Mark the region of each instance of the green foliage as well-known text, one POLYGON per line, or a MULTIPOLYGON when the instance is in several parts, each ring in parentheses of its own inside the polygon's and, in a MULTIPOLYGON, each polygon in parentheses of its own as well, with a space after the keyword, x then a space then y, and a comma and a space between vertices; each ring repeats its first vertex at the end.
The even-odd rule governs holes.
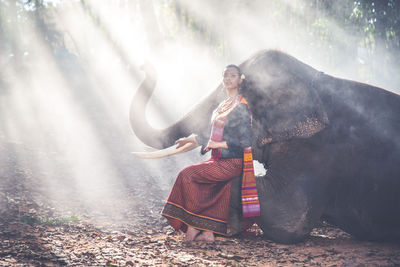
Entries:
MULTIPOLYGON (((344 49, 348 51, 356 51, 359 46, 368 49, 372 55, 377 48, 382 49, 382 47, 391 53, 400 51, 399 35, 400 31, 400 4, 393 0, 384 0, 380 1, 372 0, 355 1, 339 0, 335 1, 325 0, 301 1, 290 1, 290 5, 285 1, 263 1, 259 0, 247 1, 217 1, 208 0, 202 1, 202 5, 193 8, 182 0, 163 1, 159 0, 155 4, 164 12, 159 12, 159 18, 163 21, 174 21, 163 29, 163 34, 170 39, 178 38, 183 36, 201 42, 205 45, 212 47, 218 56, 229 57, 230 46, 224 33, 224 25, 237 18, 238 14, 246 14, 254 17, 258 23, 265 23, 265 27, 275 26, 275 31, 279 32, 281 26, 289 24, 295 34, 293 38, 295 42, 300 42, 310 36, 314 37, 312 46, 331 50, 331 55, 344 49), (203 20, 194 12, 203 6, 209 6, 221 11, 217 19, 203 20), (352 40, 345 40, 334 35, 335 30, 333 25, 352 35, 352 40)), ((335 56, 331 56, 333 61, 335 56)))
POLYGON ((71 223, 76 223, 80 221, 77 215, 72 215, 68 217, 62 217, 42 216, 24 216, 21 218, 21 222, 27 224, 32 225, 36 224, 52 226, 60 226, 71 223))
MULTIPOLYGON (((364 32, 364 38, 377 41, 379 38, 387 48, 391 48, 400 49, 399 35, 400 33, 400 5, 398 1, 389 0, 375 1, 354 1, 354 8, 350 18, 354 26, 360 29, 364 32)), ((371 41, 367 41, 366 44, 371 44, 371 41)), ((374 49, 374 46, 369 48, 374 49)))
MULTIPOLYGON (((362 0, 352 1, 344 0, 280 1, 254 0, 250 1, 240 0, 205 0, 201 1, 171 0, 150 0, 154 7, 157 20, 156 25, 160 26, 161 39, 175 41, 188 40, 208 48, 214 56, 224 59, 231 58, 232 54, 235 35, 241 36, 240 32, 235 32, 237 25, 244 27, 240 30, 245 32, 249 17, 259 27, 261 36, 263 29, 269 30, 279 35, 285 26, 291 30, 291 40, 295 46, 309 39, 311 48, 318 48, 320 54, 314 55, 325 58, 328 64, 335 67, 339 65, 337 53, 357 54, 357 50, 367 51, 367 58, 362 59, 364 63, 373 66, 374 55, 387 53, 382 64, 394 64, 400 60, 400 1, 394 0, 362 0), (348 38, 342 38, 344 32, 348 38)), ((61 11, 64 5, 42 0, 1 0, 0 5, 0 50, 5 54, 21 55, 30 50, 32 40, 39 36, 48 47, 53 52, 64 45, 63 34, 57 27, 57 11, 61 11), (29 31, 31 24, 39 31, 35 33, 29 31)), ((93 4, 80 1, 75 4, 80 5, 100 30, 104 32, 110 40, 115 40, 102 21, 93 4)), ((126 9, 127 14, 131 14, 131 10, 135 10, 135 15, 146 15, 135 6, 146 0, 128 1, 118 1, 106 0, 107 6, 114 6, 126 9)), ((90 46, 95 42, 88 33, 86 43, 90 46)), ((372 71, 362 73, 374 73, 372 71)))
POLYGON ((48 45, 50 49, 55 50, 62 42, 62 36, 56 28, 54 15, 53 12, 56 7, 52 4, 46 1, 36 0, 27 1, 23 0, 5 0, 0 2, 0 53, 12 55, 17 58, 22 56, 26 52, 31 50, 30 47, 31 42, 36 38, 41 39, 45 45, 48 45), (32 26, 38 31, 32 31, 32 26))

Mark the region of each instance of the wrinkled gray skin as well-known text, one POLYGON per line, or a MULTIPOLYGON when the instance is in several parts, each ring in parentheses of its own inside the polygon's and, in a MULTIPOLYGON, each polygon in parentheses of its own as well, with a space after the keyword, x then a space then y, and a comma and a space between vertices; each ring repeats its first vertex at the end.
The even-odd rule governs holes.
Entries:
MULTIPOLYGON (((254 158, 263 164, 267 170, 266 176, 256 178, 261 207, 261 216, 257 221, 267 239, 282 243, 293 243, 303 240, 320 221, 324 220, 361 239, 399 242, 400 238, 400 96, 380 88, 365 84, 333 77, 322 73, 286 54, 276 51, 261 51, 239 66, 245 74, 248 89, 243 92, 253 113, 253 125, 254 139, 253 150, 254 158)), ((176 139, 190 134, 206 131, 212 111, 224 96, 220 86, 207 98, 175 124, 163 130, 153 130, 143 117, 145 106, 155 87, 155 74, 147 67, 147 74, 132 102, 130 117, 133 131, 145 144, 157 148, 164 148, 173 144, 176 139)), ((240 231, 240 212, 239 177, 234 180, 231 199, 230 224, 234 235, 240 231)))

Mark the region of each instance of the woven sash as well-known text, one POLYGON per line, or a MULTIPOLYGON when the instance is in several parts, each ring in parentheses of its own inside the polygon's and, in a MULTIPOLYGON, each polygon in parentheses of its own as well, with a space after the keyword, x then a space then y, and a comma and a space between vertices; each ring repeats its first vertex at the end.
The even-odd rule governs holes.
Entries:
POLYGON ((251 147, 244 148, 243 167, 243 171, 241 192, 242 202, 242 217, 251 217, 260 216, 260 207, 255 178, 254 172, 252 152, 251 147))
MULTIPOLYGON (((251 147, 246 147, 248 148, 244 148, 243 165, 242 185, 241 189, 242 207, 242 217, 251 217, 260 216, 260 207, 256 184, 254 172, 252 152, 251 147)), ((248 105, 246 99, 239 95, 232 102, 227 109, 219 113, 218 112, 219 109, 216 110, 213 119, 210 140, 214 141, 219 142, 223 141, 223 132, 227 116, 238 104, 243 103, 248 105)), ((222 153, 222 149, 212 149, 211 160, 220 160, 222 153)))

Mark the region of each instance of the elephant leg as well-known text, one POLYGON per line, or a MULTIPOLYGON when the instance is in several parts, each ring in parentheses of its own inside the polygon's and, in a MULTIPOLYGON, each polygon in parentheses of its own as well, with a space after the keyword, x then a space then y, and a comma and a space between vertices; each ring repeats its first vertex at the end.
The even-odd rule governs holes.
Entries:
POLYGON ((309 200, 307 195, 299 189, 295 190, 285 190, 288 194, 275 194, 266 188, 272 186, 268 181, 268 177, 257 179, 257 185, 260 190, 259 194, 261 209, 261 215, 257 223, 261 228, 266 239, 281 243, 294 243, 303 240, 310 232, 319 216, 319 214, 312 210, 310 206, 309 200))
MULTIPOLYGON (((270 190, 272 188, 266 177, 257 177, 257 185, 259 193, 261 208, 261 216, 255 220, 262 229, 266 238, 281 243, 293 243, 301 240, 308 235, 312 228, 313 223, 310 221, 318 221, 320 213, 317 214, 314 219, 310 218, 311 213, 307 207, 308 205, 305 194, 297 190, 292 194, 291 198, 287 197, 284 201, 277 201, 279 198, 277 194, 272 193, 270 190), (269 208, 273 206, 276 210, 269 208), (276 197, 270 197, 276 195, 276 197)), ((242 209, 240 187, 241 189, 241 177, 235 177, 232 182, 230 203, 228 227, 228 236, 233 236, 239 234, 243 231, 243 221, 241 209, 242 209)))
POLYGON ((302 140, 298 139, 278 144, 271 148, 271 156, 268 170, 265 176, 256 179, 260 201, 261 211, 261 215, 257 223, 263 231, 265 238, 281 243, 294 243, 302 240, 308 236, 310 232, 320 220, 326 204, 329 199, 329 186, 330 177, 326 176, 326 171, 330 164, 330 160, 323 148, 317 146, 309 140, 302 140))

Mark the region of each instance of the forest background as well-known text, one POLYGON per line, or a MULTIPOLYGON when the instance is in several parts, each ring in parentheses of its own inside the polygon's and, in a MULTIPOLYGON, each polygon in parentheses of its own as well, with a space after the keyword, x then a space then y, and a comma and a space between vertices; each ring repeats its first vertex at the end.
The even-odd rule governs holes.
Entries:
MULTIPOLYGON (((72 0, 0 0, 0 137, 3 144, 11 144, 30 149, 14 155, 19 167, 34 170, 32 176, 41 183, 48 198, 69 198, 71 191, 78 192, 81 202, 98 210, 108 205, 97 205, 99 200, 112 202, 119 199, 121 188, 145 179, 154 179, 169 188, 181 168, 200 159, 198 153, 163 160, 141 161, 132 157, 130 151, 143 150, 143 144, 132 134, 129 124, 129 109, 131 98, 144 76, 139 66, 150 61, 158 71, 158 84, 147 109, 140 116, 146 116, 154 127, 163 128, 177 120, 219 84, 223 67, 231 63, 239 64, 261 49, 277 49, 289 54, 327 74, 368 83, 399 93, 400 89, 399 63, 400 57, 400 2, 393 0, 336 1, 320 0, 306 1, 218 0, 187 1, 181 0, 114 0, 94 1, 72 0), (57 188, 65 188, 61 193, 57 188)), ((114 212, 123 213, 123 209, 110 209, 114 212)))
MULTIPOLYGON (((191 263, 226 265, 226 261, 244 261, 243 266, 255 266, 261 262, 275 266, 281 263, 305 265, 331 262, 335 266, 372 265, 395 266, 400 263, 398 247, 358 242, 337 229, 317 228, 317 235, 303 243, 292 246, 274 244, 265 240, 226 240, 213 247, 199 247, 191 251, 178 246, 179 238, 171 235, 171 230, 159 213, 178 172, 184 167, 208 157, 199 155, 198 150, 164 159, 142 160, 133 157, 130 152, 144 150, 144 146, 131 131, 129 123, 129 109, 132 97, 145 76, 139 66, 149 61, 158 72, 158 84, 146 110, 136 116, 145 116, 156 129, 166 127, 181 117, 220 83, 222 69, 229 64, 239 64, 261 49, 277 49, 293 56, 318 70, 334 76, 368 83, 400 94, 400 0, 333 1, 329 0, 100 0, 0 0, 0 265, 9 266, 17 262, 37 265, 50 263, 56 266, 63 264, 104 265, 114 261, 121 265, 132 263, 153 266, 160 263, 173 264, 178 260, 185 266, 191 263), (227 251, 237 251, 238 255, 228 257, 227 251), (250 252, 244 257, 240 250, 250 252), (253 254, 254 247, 260 248, 253 254)), ((264 168, 256 165, 256 171, 262 173, 264 168)))
MULTIPOLYGON (((180 156, 164 160, 141 161, 132 157, 129 152, 143 149, 141 142, 132 134, 129 124, 129 108, 131 98, 144 76, 140 69, 141 64, 151 61, 158 73, 158 85, 146 111, 137 116, 146 116, 154 127, 162 128, 177 120, 218 85, 223 67, 231 63, 239 64, 260 49, 278 49, 291 55, 319 70, 334 76, 365 82, 399 93, 400 89, 399 63, 400 57, 400 2, 393 0, 334 1, 322 0, 303 1, 219 0, 186 1, 182 0, 108 0, 101 1, 64 0, 0 0, 0 94, 1 98, 0 133, 1 143, 22 146, 25 151, 14 154, 18 167, 34 170, 32 175, 43 187, 48 198, 70 198, 70 190, 77 192, 83 204, 100 210, 108 205, 98 205, 98 200, 113 202, 120 198, 120 189, 144 179, 154 179, 169 188, 178 171, 186 165, 199 160, 200 155, 192 153, 192 157, 180 156)), ((111 211, 124 213, 122 208, 111 211)))

